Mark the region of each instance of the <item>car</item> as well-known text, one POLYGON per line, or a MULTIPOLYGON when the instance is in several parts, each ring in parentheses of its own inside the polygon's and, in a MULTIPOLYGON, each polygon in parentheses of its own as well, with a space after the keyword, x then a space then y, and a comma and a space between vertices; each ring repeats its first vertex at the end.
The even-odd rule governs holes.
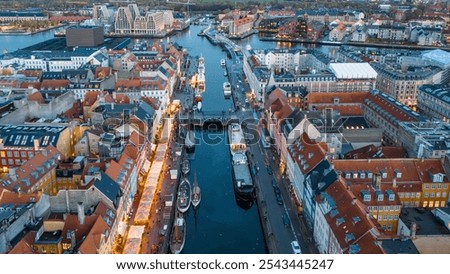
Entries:
POLYGON ((295 255, 296 254, 302 254, 301 251, 300 247, 297 241, 292 241, 291 244, 292 249, 295 255))
POLYGON ((276 185, 274 186, 273 187, 275 195, 276 194, 280 194, 280 190, 278 186, 276 185))
POLYGON ((284 225, 287 226, 291 225, 290 224, 290 220, 288 214, 285 212, 282 217, 284 225))
POLYGON ((283 203, 284 205, 283 200, 280 193, 275 193, 276 198, 277 202, 279 205, 283 205, 283 203))
POLYGON ((273 175, 273 171, 271 167, 271 166, 268 165, 267 167, 267 171, 269 175, 273 175))
POLYGON ((274 179, 272 179, 272 185, 274 188, 277 187, 277 181, 274 179))

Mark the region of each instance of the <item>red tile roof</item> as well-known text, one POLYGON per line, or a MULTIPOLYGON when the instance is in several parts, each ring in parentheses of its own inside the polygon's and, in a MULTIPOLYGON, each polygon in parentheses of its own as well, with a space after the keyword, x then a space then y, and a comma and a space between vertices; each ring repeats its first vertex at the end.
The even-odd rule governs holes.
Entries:
POLYGON ((36 91, 32 93, 27 97, 28 101, 35 101, 39 103, 40 104, 45 104, 45 101, 42 95, 39 91, 36 91))
POLYGON ((368 105, 368 102, 372 102, 376 105, 380 107, 384 110, 391 116, 395 118, 399 121, 419 121, 418 119, 413 117, 392 102, 382 97, 380 96, 382 95, 370 93, 368 97, 366 99, 364 104, 368 107, 370 108, 377 113, 381 112, 368 105))
POLYGON ((50 79, 52 80, 43 80, 41 85, 41 89, 63 89, 67 88, 70 82, 69 80, 56 80, 50 79))
POLYGON ((377 147, 374 145, 370 145, 351 151, 345 154, 345 159, 358 159, 381 158, 405 158, 406 152, 404 148, 400 147, 389 147, 383 146, 377 147))
POLYGON ((15 180, 11 179, 12 184, 7 187, 12 190, 16 187, 20 188, 21 193, 37 192, 41 188, 36 185, 39 180, 43 177, 47 175, 51 170, 55 169, 58 163, 58 158, 61 154, 56 148, 51 145, 48 145, 43 152, 37 154, 31 159, 22 164, 16 171, 17 178, 15 180), (45 164, 49 159, 53 159, 47 167, 45 164), (42 169, 42 173, 40 170, 37 169, 42 169))
POLYGON ((350 253, 350 245, 358 245, 359 249, 358 253, 363 254, 380 254, 384 253, 383 249, 378 245, 375 237, 372 233, 372 231, 376 231, 376 227, 371 221, 367 219, 365 212, 359 202, 355 202, 353 194, 347 190, 343 181, 339 180, 329 186, 325 191, 334 201, 336 205, 337 214, 333 215, 329 212, 325 217, 331 229, 344 253, 350 253))
POLYGON ((105 222, 101 216, 98 216, 94 225, 81 245, 78 250, 80 254, 95 254, 99 253, 99 248, 101 245, 102 234, 106 237, 106 235, 109 234, 110 228, 106 222, 105 222))
POLYGON ((289 147, 288 151, 292 158, 297 164, 300 168, 303 174, 309 173, 313 169, 324 159, 327 152, 327 146, 325 142, 318 143, 312 140, 308 137, 307 133, 303 133, 298 140, 297 140, 289 147))
POLYGON ((34 242, 36 235, 36 231, 30 231, 7 253, 10 254, 34 254, 36 253, 33 248, 32 245, 34 242))

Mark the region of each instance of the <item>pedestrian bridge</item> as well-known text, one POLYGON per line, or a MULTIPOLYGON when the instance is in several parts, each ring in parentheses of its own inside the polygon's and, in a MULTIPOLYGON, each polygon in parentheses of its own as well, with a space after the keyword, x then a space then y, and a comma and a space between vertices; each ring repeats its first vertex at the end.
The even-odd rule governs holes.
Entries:
POLYGON ((229 111, 202 111, 200 112, 196 111, 191 113, 187 112, 178 114, 177 118, 178 124, 186 124, 203 127, 206 124, 212 123, 217 124, 221 124, 219 125, 225 126, 229 125, 233 121, 238 121, 238 118, 229 111))

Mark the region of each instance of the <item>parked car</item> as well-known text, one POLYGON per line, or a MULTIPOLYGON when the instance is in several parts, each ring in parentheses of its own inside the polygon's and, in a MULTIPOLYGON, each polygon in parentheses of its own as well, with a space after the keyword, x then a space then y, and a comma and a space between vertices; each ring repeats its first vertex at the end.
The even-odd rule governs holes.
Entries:
POLYGON ((269 175, 273 175, 273 171, 270 165, 267 165, 267 171, 269 175))
POLYGON ((301 251, 300 247, 297 241, 292 241, 291 244, 292 249, 295 255, 296 254, 302 254, 301 251))
POLYGON ((277 181, 275 179, 272 179, 271 183, 272 181, 272 185, 275 189, 275 187, 279 187, 277 185, 277 181))
POLYGON ((290 224, 290 220, 288 214, 285 212, 282 217, 284 225, 287 226, 291 225, 290 224))
POLYGON ((276 185, 273 186, 274 192, 276 194, 280 194, 280 190, 278 186, 276 185))
POLYGON ((277 202, 279 205, 283 205, 283 203, 284 205, 283 200, 280 193, 275 193, 276 198, 277 202))

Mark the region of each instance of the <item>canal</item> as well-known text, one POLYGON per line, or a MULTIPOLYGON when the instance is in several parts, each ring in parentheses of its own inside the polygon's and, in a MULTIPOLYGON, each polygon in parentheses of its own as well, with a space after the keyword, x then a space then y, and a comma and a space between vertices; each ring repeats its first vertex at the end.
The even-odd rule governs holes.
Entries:
MULTIPOLYGON (((195 131, 196 137, 199 143, 191 157, 191 171, 189 175, 190 182, 194 183, 194 173, 197 172, 197 180, 202 192, 202 200, 196 212, 192 207, 185 216, 187 224, 187 236, 183 253, 191 254, 243 253, 265 253, 266 249, 258 212, 256 205, 239 205, 234 194, 231 172, 230 156, 227 141, 226 129, 213 127, 195 131)), ((171 37, 172 41, 177 43, 186 49, 191 56, 203 56, 205 60, 206 91, 203 95, 202 105, 203 111, 227 111, 233 107, 232 100, 223 98, 223 83, 227 80, 224 74, 224 69, 220 65, 220 60, 227 57, 220 47, 211 45, 209 41, 205 38, 197 36, 203 27, 197 26, 192 26, 189 30, 171 37)))

